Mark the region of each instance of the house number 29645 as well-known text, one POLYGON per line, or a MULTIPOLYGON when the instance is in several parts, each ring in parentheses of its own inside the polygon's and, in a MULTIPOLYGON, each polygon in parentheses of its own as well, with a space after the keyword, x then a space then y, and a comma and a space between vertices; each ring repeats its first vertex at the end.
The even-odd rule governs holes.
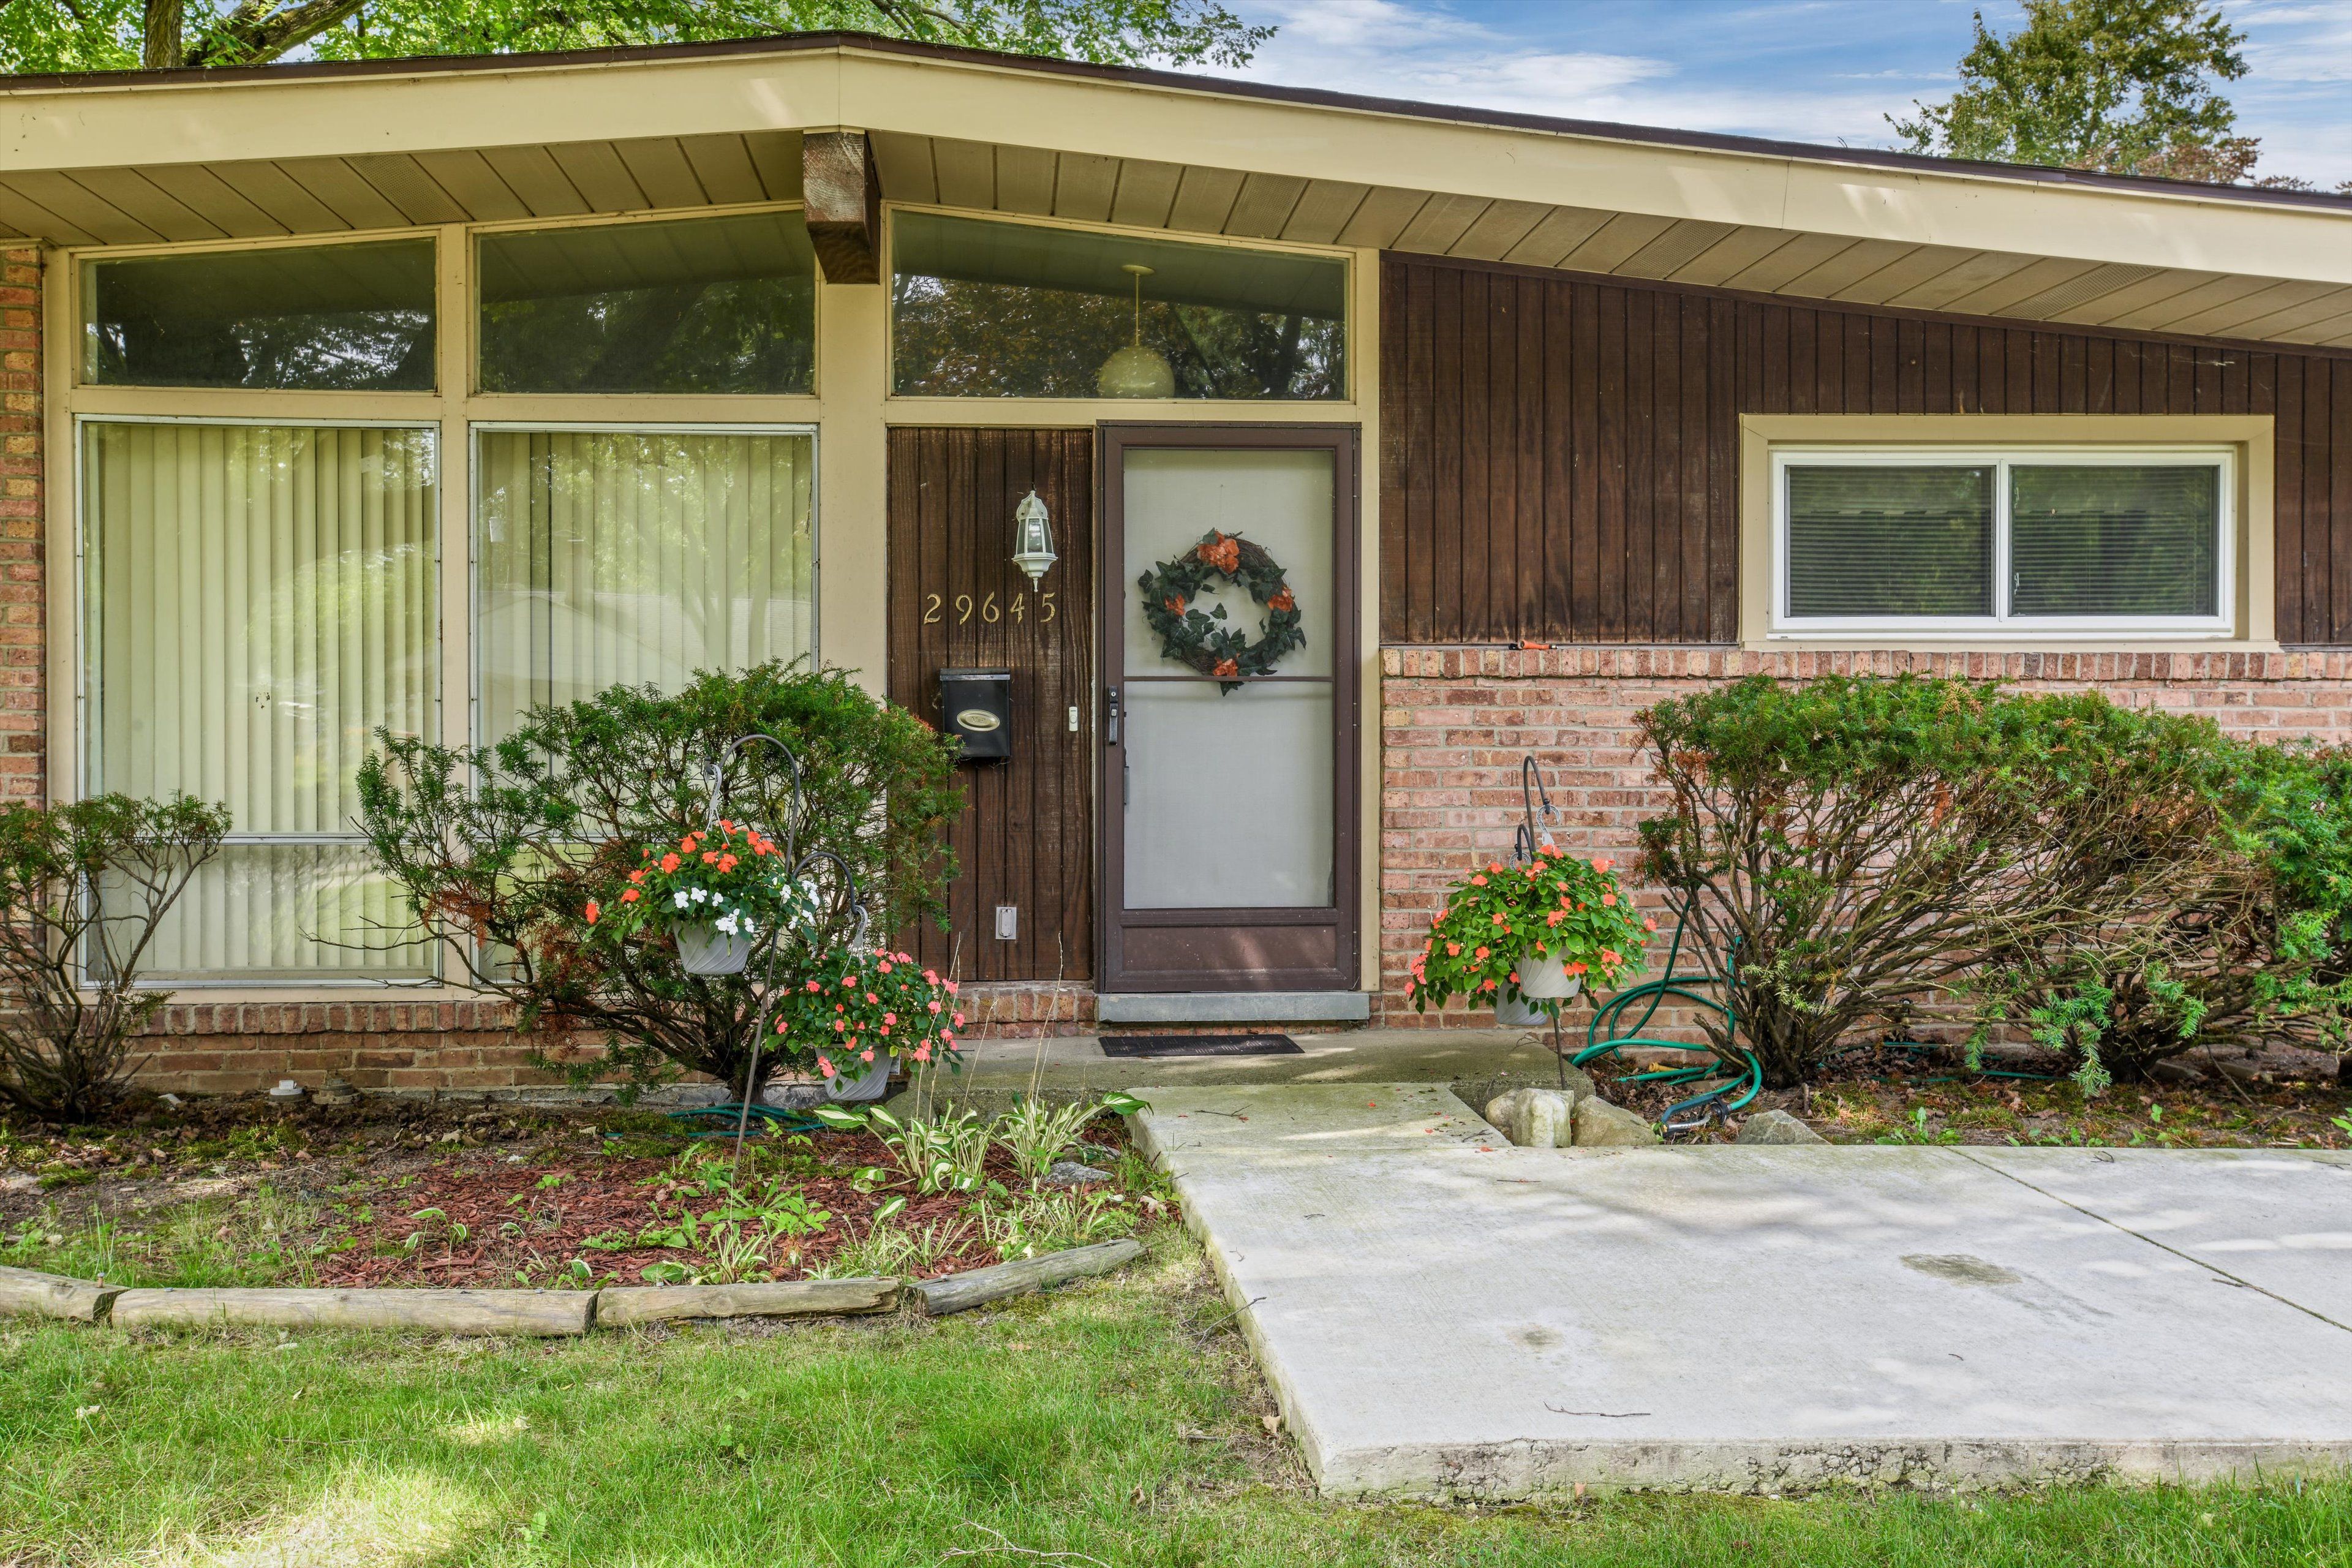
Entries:
MULTIPOLYGON (((996 624, 1008 617, 1016 622, 1025 621, 1029 614, 1028 596, 1024 591, 1015 593, 1008 603, 1002 603, 993 591, 976 599, 969 594, 955 595, 952 607, 956 625, 967 625, 976 616, 986 624, 996 624)), ((940 624, 946 619, 948 605, 941 594, 925 595, 922 625, 940 624)), ((1036 595, 1036 615, 1041 623, 1051 623, 1058 614, 1055 591, 1047 590, 1036 595)))

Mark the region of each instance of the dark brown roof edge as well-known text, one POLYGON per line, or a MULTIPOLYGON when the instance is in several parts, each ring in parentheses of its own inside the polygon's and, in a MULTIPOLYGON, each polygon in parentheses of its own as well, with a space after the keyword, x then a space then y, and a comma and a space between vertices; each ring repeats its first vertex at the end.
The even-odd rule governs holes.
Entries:
POLYGON ((1255 82, 1220 77, 997 52, 847 31, 815 31, 703 42, 507 54, 426 56, 206 69, 96 71, 0 77, 0 92, 148 83, 190 85, 295 79, 331 79, 437 72, 504 71, 809 52, 846 47, 1102 80, 1468 124, 1675 147, 1925 173, 1962 174, 2033 184, 2173 194, 2210 199, 2352 212, 2352 195, 2286 190, 1991 162, 1497 110, 1255 82))

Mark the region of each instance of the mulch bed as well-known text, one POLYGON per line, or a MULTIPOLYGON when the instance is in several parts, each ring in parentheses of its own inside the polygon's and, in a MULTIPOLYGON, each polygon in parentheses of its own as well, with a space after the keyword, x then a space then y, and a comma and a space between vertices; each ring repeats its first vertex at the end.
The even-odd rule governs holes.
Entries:
MULTIPOLYGON (((674 1178, 677 1156, 693 1148, 723 1163, 732 1155, 731 1138, 691 1139, 652 1112, 605 1111, 583 1115, 365 1102, 356 1107, 282 1106, 247 1097, 171 1107, 140 1104, 103 1130, 0 1125, 0 1243, 16 1231, 68 1231, 111 1217, 131 1245, 164 1213, 194 1202, 227 1203, 217 1241, 239 1235, 229 1222, 265 1186, 299 1204, 304 1227, 276 1238, 298 1267, 278 1281, 327 1287, 512 1287, 582 1284, 571 1263, 583 1259, 595 1284, 640 1284, 646 1268, 667 1261, 707 1269, 710 1251, 632 1244, 646 1226, 724 1207, 729 1200, 674 1178)), ((746 1143, 742 1187, 755 1190, 754 1172, 782 1170, 808 1207, 828 1214, 820 1232, 777 1242, 762 1271, 780 1280, 808 1277, 866 1236, 885 1202, 904 1197, 892 1227, 954 1238, 924 1261, 892 1270, 928 1279, 1002 1261, 969 1212, 971 1194, 918 1194, 896 1179, 887 1147, 869 1133, 824 1131, 784 1141, 754 1137, 746 1143), (864 1192, 851 1173, 877 1165, 893 1177, 864 1192)), ((1112 1168, 1126 1142, 1123 1124, 1108 1116, 1090 1126, 1074 1156, 1112 1168)), ((987 1174, 1015 1195, 1028 1187, 1001 1150, 991 1151, 987 1174)))
MULTIPOLYGON (((317 1261, 316 1283, 322 1287, 511 1285, 552 1283, 549 1268, 582 1257, 596 1273, 623 1284, 640 1283, 645 1268, 666 1261, 694 1261, 698 1254, 660 1247, 591 1248, 590 1240, 635 1232, 677 1214, 682 1203, 698 1214, 720 1206, 722 1199, 659 1180, 672 1160, 656 1157, 615 1157, 585 1152, 544 1155, 513 1165, 501 1154, 470 1152, 418 1173, 412 1184, 345 1200, 355 1211, 362 1202, 375 1213, 373 1225, 352 1225, 348 1235, 359 1243, 317 1261), (421 1226, 412 1216, 428 1207, 444 1211, 443 1226, 465 1225, 469 1235, 462 1244, 432 1239, 411 1253, 402 1244, 421 1226), (542 1187, 550 1175, 562 1177, 560 1185, 542 1187)), ((779 1245, 777 1263, 797 1248, 798 1267, 772 1268, 776 1279, 805 1278, 870 1225, 876 1208, 900 1188, 862 1192, 845 1175, 810 1174, 794 1183, 810 1205, 832 1215, 822 1233, 779 1245)), ((815 1156, 842 1173, 888 1162, 888 1151, 870 1134, 818 1134, 815 1156)), ((962 1223, 969 1195, 945 1193, 910 1198, 892 1223, 914 1229, 962 1223)), ((926 1279, 1000 1261, 970 1225, 967 1243, 919 1274, 926 1279)), ((999 1154, 991 1173, 1012 1189, 1018 1180, 999 1154)), ((713 1155, 724 1159, 732 1143, 711 1139, 713 1155)))

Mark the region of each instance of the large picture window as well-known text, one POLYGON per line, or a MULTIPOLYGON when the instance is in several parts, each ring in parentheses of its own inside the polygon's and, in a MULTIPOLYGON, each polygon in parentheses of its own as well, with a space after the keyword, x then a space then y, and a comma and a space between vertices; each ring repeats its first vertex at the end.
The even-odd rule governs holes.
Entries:
POLYGON ((891 228, 893 388, 900 395, 1058 398, 1344 399, 1348 264, 1340 258, 901 211, 891 228))
POLYGON ((2232 463, 2227 450, 2088 448, 1990 452, 1853 448, 1775 450, 1775 630, 1786 634, 1977 632, 2226 635, 2232 631, 2232 463))
POLYGON ((155 796, 185 792, 228 806, 235 825, 229 847, 198 876, 169 916, 145 969, 158 981, 429 979, 433 955, 395 937, 411 921, 388 885, 372 872, 353 826, 356 769, 379 726, 404 735, 438 735, 437 458, 430 428, 94 419, 82 426, 87 791, 155 796))
POLYGON ((806 431, 480 427, 476 430, 478 618, 475 634, 482 739, 492 742, 510 732, 526 708, 580 700, 617 682, 675 689, 697 672, 814 655, 814 436, 806 431))

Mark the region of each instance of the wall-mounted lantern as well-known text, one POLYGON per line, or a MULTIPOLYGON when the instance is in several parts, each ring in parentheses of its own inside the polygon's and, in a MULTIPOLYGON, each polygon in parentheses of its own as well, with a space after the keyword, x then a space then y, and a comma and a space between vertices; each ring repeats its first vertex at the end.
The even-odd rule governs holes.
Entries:
POLYGON ((1056 562, 1048 509, 1033 489, 1016 507, 1014 563, 1029 578, 1034 587, 1056 562))

